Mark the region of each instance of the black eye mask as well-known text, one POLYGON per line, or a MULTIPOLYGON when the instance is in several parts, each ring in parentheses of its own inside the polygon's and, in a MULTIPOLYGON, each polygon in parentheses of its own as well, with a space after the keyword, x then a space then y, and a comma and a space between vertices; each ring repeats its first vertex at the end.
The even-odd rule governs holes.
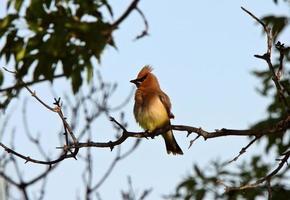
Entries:
POLYGON ((143 81, 147 78, 148 74, 144 75, 143 77, 133 80, 129 81, 135 84, 137 88, 138 88, 143 81))
POLYGON ((138 79, 136 80, 141 83, 147 78, 148 74, 147 74, 142 77, 138 79))

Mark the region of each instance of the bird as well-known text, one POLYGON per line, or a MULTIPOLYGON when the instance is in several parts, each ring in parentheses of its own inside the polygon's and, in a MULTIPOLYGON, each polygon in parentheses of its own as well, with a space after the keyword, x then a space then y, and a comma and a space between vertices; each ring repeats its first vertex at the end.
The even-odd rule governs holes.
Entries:
MULTIPOLYGON (((162 91, 159 84, 157 77, 152 73, 153 68, 149 65, 145 65, 138 74, 136 79, 129 81, 135 84, 137 88, 135 93, 134 114, 136 121, 145 131, 149 133, 166 126, 171 125, 170 120, 175 117, 171 112, 171 104, 170 99, 167 94, 162 91)), ((162 134, 165 142, 166 148, 168 154, 178 155, 182 155, 183 153, 176 140, 171 129, 166 132, 162 134)))

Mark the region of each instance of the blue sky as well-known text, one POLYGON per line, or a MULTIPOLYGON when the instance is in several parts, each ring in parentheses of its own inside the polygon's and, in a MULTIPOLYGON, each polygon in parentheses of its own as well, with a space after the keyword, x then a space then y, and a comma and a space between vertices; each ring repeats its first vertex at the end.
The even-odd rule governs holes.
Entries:
MULTIPOLYGON (((261 31, 261 27, 257 26, 254 20, 243 12, 239 6, 243 6, 260 17, 270 12, 279 15, 288 13, 289 9, 284 2, 277 6, 270 0, 264 1, 258 0, 232 1, 228 0, 212 1, 208 0, 202 1, 161 1, 141 1, 139 6, 148 19, 150 36, 134 42, 133 39, 143 28, 142 20, 136 12, 132 14, 114 35, 118 49, 108 48, 104 51, 100 68, 105 80, 111 80, 118 83, 118 89, 112 100, 112 104, 118 104, 119 100, 125 98, 133 86, 128 82, 137 75, 143 65, 149 64, 153 66, 155 75, 159 78, 162 89, 170 96, 172 104, 172 111, 176 117, 171 123, 196 126, 209 130, 224 128, 232 128, 241 129, 246 128, 260 119, 266 117, 265 109, 269 100, 260 96, 254 89, 261 85, 250 72, 257 69, 267 69, 265 63, 254 58, 253 54, 261 54, 265 52, 266 43, 261 31)), ((229 137, 204 141, 200 139, 188 150, 189 141, 195 136, 186 139, 185 134, 177 133, 176 137, 184 152, 184 156, 170 156, 166 154, 165 147, 161 137, 151 140, 144 140, 135 153, 125 160, 119 163, 116 169, 100 189, 101 196, 105 199, 120 199, 120 189, 127 189, 127 176, 131 176, 135 187, 140 193, 143 189, 152 187, 153 191, 148 199, 160 199, 162 195, 172 192, 178 181, 191 171, 193 163, 206 167, 209 161, 218 158, 225 160, 233 158, 248 141, 244 138, 229 137)), ((48 179, 46 199, 73 199, 81 189, 81 181, 79 173, 82 169, 79 161, 71 160, 66 160, 48 179)), ((59 130, 61 124, 54 114, 49 113, 36 103, 33 99, 29 99, 28 110, 31 114, 30 118, 32 130, 36 133, 45 130, 42 137, 46 140, 46 134, 53 133, 59 130)), ((94 149, 93 153, 96 157, 95 170, 96 182, 107 168, 110 161, 114 156, 114 151, 94 149)), ((94 124, 98 133, 97 139, 114 138, 110 123, 106 118, 102 118, 94 124)), ((133 105, 133 98, 123 109, 129 124, 129 130, 142 130, 136 123, 132 113, 133 105)), ((53 98, 46 88, 48 84, 43 84, 34 87, 38 94, 50 103, 53 98)), ((126 7, 130 1, 111 1, 117 17, 126 7)), ((20 150, 31 152, 22 138, 21 127, 18 127, 16 133, 20 150)), ((233 167, 260 150, 259 146, 255 145, 240 160, 232 164, 233 167)), ((32 164, 21 165, 27 176, 40 169, 32 164)), ((62 96, 67 91, 67 87, 60 86, 62 82, 56 82, 55 89, 58 95, 62 96)), ((52 140, 48 140, 49 150, 53 152, 55 145, 52 140)), ((19 100, 13 102, 9 109, 16 107, 20 110, 19 100)), ((280 40, 289 44, 289 39, 282 35, 280 40)), ((128 141, 122 144, 125 150, 132 142, 128 141)), ((22 92, 22 98, 29 96, 26 92, 22 92)), ((4 11, 0 6, 0 13, 4 11)))

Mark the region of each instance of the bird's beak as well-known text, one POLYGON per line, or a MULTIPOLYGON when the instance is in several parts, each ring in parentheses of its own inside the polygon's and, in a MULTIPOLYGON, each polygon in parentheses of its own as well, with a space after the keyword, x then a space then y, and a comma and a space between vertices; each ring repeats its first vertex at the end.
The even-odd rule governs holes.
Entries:
POLYGON ((131 83, 137 84, 138 82, 138 80, 136 79, 130 80, 131 83))
POLYGON ((130 82, 135 84, 137 88, 139 87, 140 83, 138 79, 133 79, 135 80, 130 80, 130 82))

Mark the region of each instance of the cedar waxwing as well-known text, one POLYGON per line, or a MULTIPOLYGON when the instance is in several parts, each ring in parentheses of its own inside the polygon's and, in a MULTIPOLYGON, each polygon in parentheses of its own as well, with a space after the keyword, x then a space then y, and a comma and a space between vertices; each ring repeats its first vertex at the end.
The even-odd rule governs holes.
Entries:
MULTIPOLYGON (((171 112, 171 105, 169 97, 162 91, 159 85, 158 81, 156 77, 152 72, 152 68, 148 66, 144 66, 139 73, 137 79, 129 81, 136 85, 137 89, 135 95, 134 115, 136 120, 143 129, 150 132, 154 131, 156 129, 161 128, 169 124, 170 124, 170 118, 174 118, 174 116, 171 112)), ((183 154, 182 150, 177 143, 171 130, 170 130, 162 134, 165 141, 167 152, 169 154, 171 153, 175 155, 178 154, 183 154)))

